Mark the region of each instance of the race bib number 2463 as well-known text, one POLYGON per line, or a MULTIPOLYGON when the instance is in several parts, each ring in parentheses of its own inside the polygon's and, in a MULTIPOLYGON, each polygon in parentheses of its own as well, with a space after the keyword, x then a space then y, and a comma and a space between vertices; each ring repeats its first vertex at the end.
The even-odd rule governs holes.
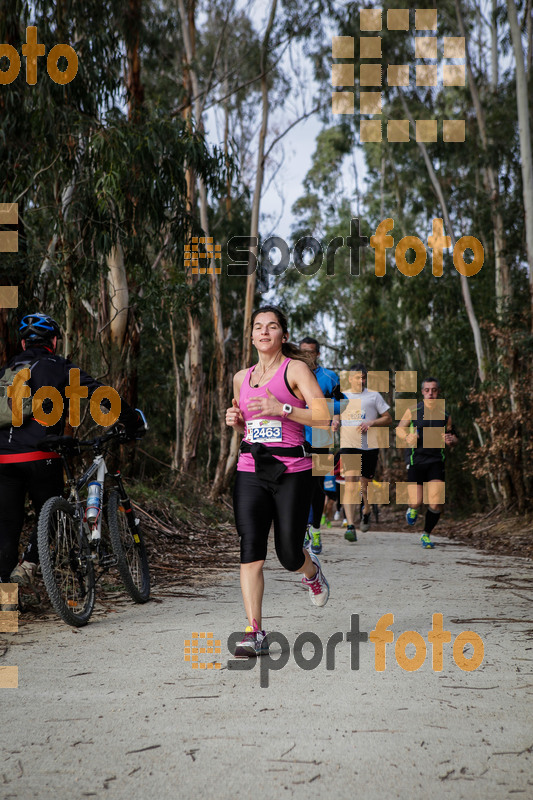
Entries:
POLYGON ((245 440, 251 443, 282 443, 282 425, 281 421, 266 419, 259 420, 249 420, 246 424, 246 431, 245 440))

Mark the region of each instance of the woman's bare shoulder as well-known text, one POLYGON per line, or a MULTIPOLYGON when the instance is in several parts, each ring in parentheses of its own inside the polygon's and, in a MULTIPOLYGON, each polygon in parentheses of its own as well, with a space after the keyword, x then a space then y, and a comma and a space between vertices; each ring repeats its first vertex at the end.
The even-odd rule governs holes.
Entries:
POLYGON ((239 371, 234 375, 233 382, 234 388, 240 388, 248 372, 248 369, 243 369, 239 371))
POLYGON ((313 374, 308 366, 304 361, 297 359, 291 359, 288 365, 288 369, 287 374, 289 378, 295 377, 293 378, 313 376, 313 374))

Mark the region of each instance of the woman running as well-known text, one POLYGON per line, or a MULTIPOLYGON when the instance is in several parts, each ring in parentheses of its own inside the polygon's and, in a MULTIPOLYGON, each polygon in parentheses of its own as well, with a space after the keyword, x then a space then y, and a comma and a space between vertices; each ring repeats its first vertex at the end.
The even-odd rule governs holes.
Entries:
POLYGON ((323 394, 301 351, 288 342, 287 320, 276 306, 264 306, 253 313, 251 322, 252 342, 258 352, 258 362, 251 368, 239 371, 234 377, 234 396, 231 407, 226 411, 226 423, 244 435, 239 456, 234 493, 234 513, 241 546, 241 586, 245 610, 249 625, 235 652, 236 657, 258 656, 269 651, 266 633, 262 628, 263 568, 266 556, 269 531, 273 521, 276 553, 281 564, 288 570, 303 573, 302 584, 307 587, 314 606, 325 606, 329 596, 329 586, 322 572, 318 558, 303 549, 312 488, 312 460, 304 443, 304 425, 313 425, 311 405, 314 398, 322 398, 323 394))

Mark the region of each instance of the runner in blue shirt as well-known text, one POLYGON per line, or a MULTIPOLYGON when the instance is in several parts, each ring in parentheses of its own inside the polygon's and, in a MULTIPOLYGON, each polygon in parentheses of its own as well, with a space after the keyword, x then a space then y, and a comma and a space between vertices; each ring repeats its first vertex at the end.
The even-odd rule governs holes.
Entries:
MULTIPOLYGON (((333 414, 332 427, 334 431, 338 429, 340 424, 340 383, 337 374, 333 371, 318 365, 320 350, 319 342, 314 338, 307 336, 300 341, 300 349, 314 356, 314 374, 325 398, 333 399, 333 414)), ((320 525, 324 507, 325 497, 323 486, 323 476, 313 475, 313 489, 309 519, 309 541, 311 552, 317 555, 321 553, 322 549, 320 525)), ((305 431, 305 437, 308 442, 313 445, 312 449, 314 453, 328 453, 331 439, 330 431, 314 428, 314 437, 312 427, 306 426, 305 431)))

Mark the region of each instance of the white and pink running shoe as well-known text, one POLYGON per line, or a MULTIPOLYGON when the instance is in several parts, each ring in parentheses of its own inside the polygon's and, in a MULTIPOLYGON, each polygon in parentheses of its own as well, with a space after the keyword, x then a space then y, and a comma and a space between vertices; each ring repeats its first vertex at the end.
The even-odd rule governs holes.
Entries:
POLYGON ((313 579, 308 579, 304 576, 302 579, 302 584, 309 589, 309 594, 312 602, 315 606, 322 607, 328 602, 330 590, 328 582, 322 572, 319 560, 314 553, 310 553, 311 559, 318 569, 313 579))

